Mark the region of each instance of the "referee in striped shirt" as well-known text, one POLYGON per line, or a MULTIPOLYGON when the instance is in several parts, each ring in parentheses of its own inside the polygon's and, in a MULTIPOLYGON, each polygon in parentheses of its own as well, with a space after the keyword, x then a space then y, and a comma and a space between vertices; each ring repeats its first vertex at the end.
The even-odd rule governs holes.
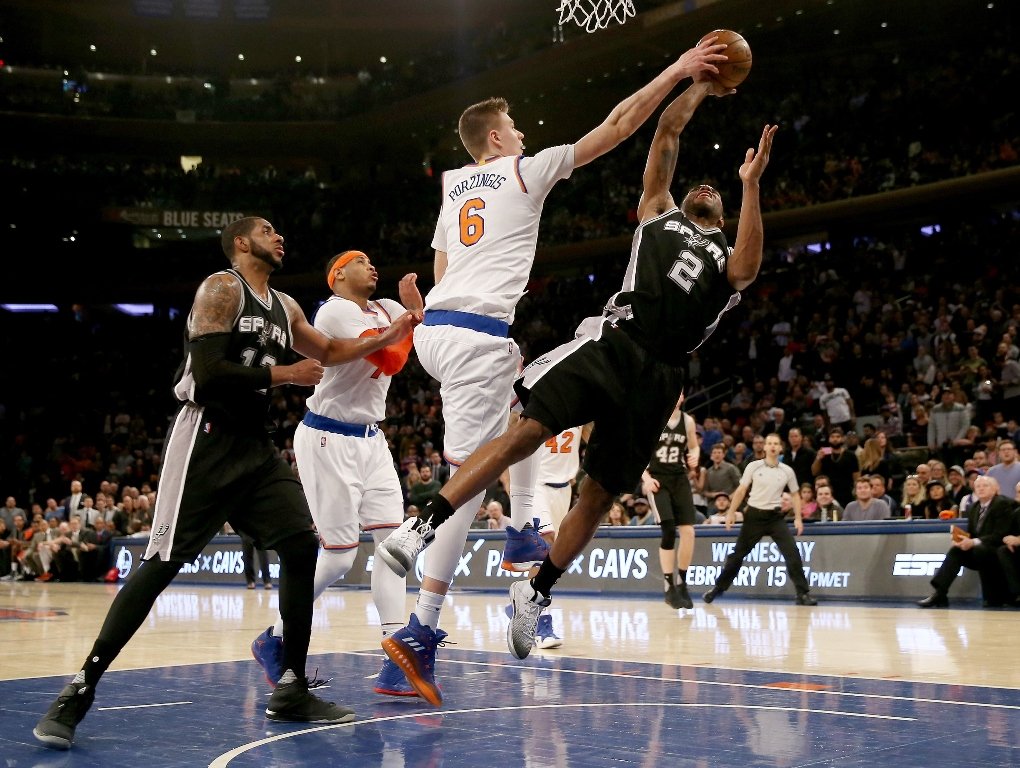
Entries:
POLYGON ((748 502, 734 551, 728 556, 713 588, 703 595, 704 602, 709 603, 728 589, 738 574, 744 558, 765 535, 770 536, 778 547, 787 565, 788 572, 797 592, 796 601, 798 605, 816 605, 817 601, 810 595, 801 557, 781 509, 782 493, 789 489, 794 511, 794 526, 798 535, 802 534, 801 502, 795 472, 789 465, 780 463, 779 458, 783 445, 781 438, 773 432, 765 439, 765 458, 750 462, 745 469, 739 486, 733 494, 726 518, 726 528, 730 529, 735 519, 735 514, 747 496, 748 502))

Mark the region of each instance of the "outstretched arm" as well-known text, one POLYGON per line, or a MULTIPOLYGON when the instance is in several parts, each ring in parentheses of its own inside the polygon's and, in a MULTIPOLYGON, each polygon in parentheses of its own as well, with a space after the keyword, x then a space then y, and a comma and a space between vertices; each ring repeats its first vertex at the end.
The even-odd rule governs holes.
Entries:
POLYGON ((680 135, 702 101, 709 95, 723 96, 736 92, 731 89, 724 89, 712 80, 703 79, 692 84, 667 107, 660 116, 651 144, 644 174, 642 196, 638 206, 638 219, 643 222, 673 208, 675 204, 670 192, 670 188, 677 162, 680 135))
MULTIPOLYGON (((318 360, 324 366, 333 366, 365 357, 386 347, 403 340, 422 319, 421 311, 409 311, 396 318, 386 330, 376 335, 353 338, 330 338, 309 323, 303 311, 294 299, 287 295, 281 293, 287 307, 293 335, 293 349, 302 355, 313 360, 318 360)), ((273 384, 281 383, 274 379, 273 384)))
POLYGON ((574 166, 580 167, 608 152, 630 136, 644 123, 677 83, 688 77, 697 77, 705 73, 719 73, 715 63, 726 60, 724 53, 725 45, 715 44, 716 36, 711 36, 686 52, 675 62, 648 84, 617 105, 603 123, 595 128, 576 143, 574 149, 574 166))
POLYGON ((765 124, 757 152, 752 148, 747 149, 744 162, 737 172, 743 184, 743 190, 737 238, 728 262, 728 279, 733 288, 739 291, 751 284, 757 276, 762 261, 763 249, 763 231, 759 195, 759 180, 768 163, 774 134, 779 126, 765 124))

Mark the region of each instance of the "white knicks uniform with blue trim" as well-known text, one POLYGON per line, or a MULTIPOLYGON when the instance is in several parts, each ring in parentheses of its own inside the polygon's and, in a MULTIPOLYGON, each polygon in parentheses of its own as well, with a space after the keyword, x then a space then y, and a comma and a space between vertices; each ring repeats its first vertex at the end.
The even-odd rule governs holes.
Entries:
POLYGON ((443 199, 432 247, 447 254, 448 264, 443 277, 425 298, 425 309, 449 309, 480 314, 512 322, 516 305, 525 291, 535 256, 541 214, 546 197, 556 182, 569 177, 574 165, 574 145, 561 145, 544 150, 533 156, 502 157, 443 173, 443 199))
MULTIPOLYGON (((391 379, 366 359, 359 359, 341 365, 325 367, 323 377, 307 401, 308 409, 317 414, 339 421, 362 424, 373 424, 385 418, 386 398, 391 379)), ((319 309, 313 319, 313 326, 331 338, 360 338, 366 331, 375 330, 381 332, 388 328, 393 320, 406 311, 398 302, 388 299, 370 301, 364 311, 357 303, 338 296, 332 296, 319 309)))
POLYGON ((540 456, 534 499, 534 509, 542 524, 551 526, 556 532, 569 510, 572 491, 571 481, 575 479, 580 466, 581 427, 573 427, 553 436, 538 449, 540 456))
MULTIPOLYGON (((325 549, 338 550, 352 549, 358 546, 361 530, 397 528, 403 520, 403 499, 397 473, 383 433, 377 429, 371 436, 350 436, 311 427, 301 422, 295 432, 294 445, 300 477, 322 545, 325 549)), ((385 401, 391 378, 366 359, 357 359, 341 365, 326 367, 322 379, 306 402, 309 411, 333 420, 352 424, 373 425, 385 417, 385 401)), ((405 310, 399 303, 386 299, 370 301, 366 310, 346 298, 333 296, 320 307, 313 320, 313 326, 331 338, 359 338, 368 330, 384 330, 405 310)))
MULTIPOLYGON (((546 149, 533 156, 501 157, 443 174, 443 198, 432 247, 448 256, 444 275, 425 298, 426 316, 429 311, 444 310, 476 314, 512 323, 516 306, 525 291, 535 257, 541 213, 547 195, 557 181, 569 177, 574 167, 574 145, 563 145, 546 149)), ((416 326, 413 339, 420 364, 439 383, 445 420, 444 456, 454 468, 462 464, 479 446, 503 434, 507 427, 513 382, 523 358, 512 339, 452 325, 423 325, 416 326)), ((454 516, 436 529, 436 537, 425 556, 425 575, 450 584, 460 561, 467 533, 481 500, 481 495, 460 507, 454 516)))

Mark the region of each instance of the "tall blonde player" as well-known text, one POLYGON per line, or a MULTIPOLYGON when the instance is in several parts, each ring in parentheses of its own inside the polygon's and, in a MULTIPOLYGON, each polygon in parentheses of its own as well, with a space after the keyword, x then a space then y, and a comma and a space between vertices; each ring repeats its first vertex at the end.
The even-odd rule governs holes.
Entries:
MULTIPOLYGON (((509 334, 515 308, 526 287, 534 257, 543 202, 555 183, 619 145, 641 126, 680 80, 717 72, 715 64, 726 58, 712 36, 688 51, 645 86, 616 106, 606 120, 574 144, 552 147, 525 157, 522 133, 515 127, 505 100, 493 98, 471 106, 459 117, 459 138, 475 162, 444 174, 442 205, 434 237, 436 285, 426 298, 424 323, 415 331, 415 344, 422 367, 440 382, 444 411, 446 457, 454 471, 480 446, 506 431, 510 390, 522 356, 509 334)), ((468 529, 481 500, 480 492, 456 509, 413 519, 392 534, 378 549, 380 557, 403 576, 423 548, 436 540, 423 566, 425 576, 409 626, 384 641, 386 653, 401 666, 419 693, 437 706, 443 699, 432 678, 440 611, 462 553, 468 529), (436 526, 453 517, 437 531, 436 526)), ((512 478, 511 496, 533 494, 534 476, 512 478)), ((528 498, 521 499, 513 520, 527 519, 528 498)))
MULTIPOLYGON (((362 530, 370 532, 377 544, 403 521, 403 498, 394 464, 378 422, 385 417, 386 398, 392 376, 405 365, 413 342, 409 333, 378 351, 327 370, 307 402, 308 411, 295 432, 294 445, 301 478, 321 544, 315 572, 314 593, 315 599, 353 567, 362 530)), ((405 313, 405 307, 389 299, 369 300, 377 286, 378 274, 365 253, 355 250, 337 254, 327 264, 326 279, 333 294, 315 314, 314 327, 333 339, 355 339, 389 334, 391 320, 405 313)), ((384 637, 401 627, 405 609, 405 580, 384 566, 372 569, 371 586, 384 637)), ((253 642, 252 653, 265 669, 267 678, 274 685, 282 671, 281 618, 253 642)), ((386 660, 374 686, 377 693, 408 696, 416 695, 398 666, 386 660)), ((399 283, 399 296, 409 312, 420 313, 423 304, 414 273, 406 275, 399 283)))

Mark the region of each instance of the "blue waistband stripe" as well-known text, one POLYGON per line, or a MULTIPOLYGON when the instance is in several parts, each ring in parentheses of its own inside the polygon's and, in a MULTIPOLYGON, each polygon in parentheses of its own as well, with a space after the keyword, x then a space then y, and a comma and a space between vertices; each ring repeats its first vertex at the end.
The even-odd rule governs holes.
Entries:
POLYGON ((502 320, 472 313, 449 310, 427 310, 424 316, 423 325, 429 326, 448 325, 474 330, 489 335, 506 338, 509 336, 509 324, 502 320))

